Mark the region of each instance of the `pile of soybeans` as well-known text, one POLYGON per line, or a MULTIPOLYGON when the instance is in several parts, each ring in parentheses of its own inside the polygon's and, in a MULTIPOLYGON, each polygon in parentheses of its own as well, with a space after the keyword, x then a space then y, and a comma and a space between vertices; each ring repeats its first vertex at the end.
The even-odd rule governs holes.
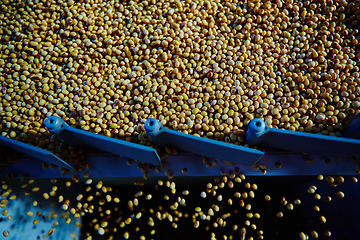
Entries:
POLYGON ((64 158, 72 153, 63 149, 61 142, 50 134, 44 127, 44 118, 57 115, 73 127, 146 145, 152 145, 144 130, 144 122, 151 117, 158 119, 166 127, 187 133, 241 145, 245 144, 244 134, 249 121, 255 117, 263 118, 270 127, 340 136, 344 125, 360 111, 360 75, 359 71, 360 53, 359 40, 360 2, 334 1, 219 1, 155 1, 34 1, 1 1, 0 24, 0 80, 1 84, 0 99, 1 131, 3 135, 49 150, 64 158))

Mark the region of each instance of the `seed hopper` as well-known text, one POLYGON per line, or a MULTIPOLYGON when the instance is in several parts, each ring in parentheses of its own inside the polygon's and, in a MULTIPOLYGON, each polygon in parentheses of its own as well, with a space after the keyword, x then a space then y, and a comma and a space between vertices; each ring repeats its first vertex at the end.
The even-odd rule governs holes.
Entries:
MULTIPOLYGON (((310 178, 320 174, 326 175, 338 175, 347 176, 354 175, 356 158, 360 155, 360 118, 358 114, 345 128, 343 133, 344 137, 338 137, 268 128, 261 119, 254 119, 249 123, 246 138, 248 146, 257 146, 257 148, 246 147, 208 139, 164 128, 157 119, 148 119, 145 123, 145 130, 155 146, 162 148, 177 148, 177 154, 168 154, 160 158, 157 152, 154 148, 104 136, 73 128, 68 125, 58 117, 50 117, 45 120, 46 128, 53 134, 70 145, 84 149, 85 157, 92 166, 88 171, 92 179, 100 179, 116 185, 131 186, 135 180, 143 177, 143 172, 133 166, 129 165, 129 161, 145 164, 148 174, 148 185, 170 174, 160 174, 152 169, 157 166, 160 170, 164 161, 172 176, 178 179, 177 184, 186 186, 193 181, 202 182, 202 179, 210 179, 225 173, 242 174, 263 183, 283 184, 284 179, 303 191, 311 182, 310 178), (290 180, 296 178, 301 180, 290 180)), ((2 152, 11 157, 17 157, 19 161, 10 162, 1 174, 3 178, 12 173, 23 174, 35 179, 60 178, 66 179, 68 175, 62 176, 58 170, 47 171, 42 168, 42 161, 54 164, 65 169, 73 170, 71 164, 65 162, 47 150, 42 149, 1 136, 2 152)), ((67 229, 80 237, 79 229, 71 227, 67 229)), ((63 189, 63 193, 74 198, 76 194, 63 189)), ((332 231, 338 234, 342 231, 333 227, 332 231)), ((357 191, 353 191, 350 195, 358 197, 357 191)), ((301 193, 302 200, 310 198, 301 193)), ((282 217, 283 212, 279 212, 276 217, 282 217)), ((39 224, 46 229, 46 222, 39 224)), ((84 192, 81 188, 77 187, 77 192, 84 192)), ((346 183, 344 187, 349 188, 351 183, 346 183)), ((326 215, 336 218, 335 213, 326 215)), ((288 209, 293 209, 292 205, 287 204, 288 209)), ((80 178, 80 182, 85 183, 85 179, 80 178)), ((342 196, 343 192, 337 192, 338 196, 342 196)), ((322 215, 320 221, 326 221, 322 215)), ((306 216, 311 219, 311 214, 306 216)), ((346 228, 351 228, 351 223, 346 228)), ((307 191, 313 191, 310 187, 307 191)), ((80 222, 78 217, 75 221, 80 222)))
MULTIPOLYGON (((160 174, 154 170, 154 166, 160 169, 164 162, 172 176, 178 179, 177 184, 188 186, 190 182, 202 182, 225 173, 244 174, 259 183, 283 184, 283 178, 290 182, 292 190, 297 188, 296 192, 305 191, 311 182, 310 178, 320 174, 327 175, 338 175, 347 176, 354 175, 356 158, 360 155, 360 118, 358 114, 346 127, 343 133, 344 137, 338 137, 268 128, 262 119, 254 119, 249 123, 246 135, 247 144, 258 148, 246 147, 208 139, 168 129, 162 126, 158 120, 150 118, 145 123, 145 130, 155 146, 162 148, 168 147, 177 149, 177 154, 168 154, 160 158, 157 152, 154 148, 104 136, 73 128, 68 125, 59 117, 50 117, 45 120, 45 127, 54 135, 74 147, 84 149, 85 158, 93 166, 88 170, 92 179, 96 179, 125 187, 131 186, 135 180, 144 177, 143 172, 133 166, 129 165, 129 161, 145 164, 149 186, 158 179, 165 179, 167 173, 160 174)), ((2 145, 3 152, 10 157, 16 156, 21 161, 14 161, 9 163, 1 174, 3 178, 14 172, 37 179, 62 178, 66 179, 68 175, 63 176, 58 170, 47 171, 42 168, 42 161, 54 164, 65 169, 73 170, 72 166, 48 151, 1 136, 0 141, 2 145)), ((80 184, 71 192, 65 189, 59 190, 68 198, 79 198, 78 193, 85 193, 80 184)), ((65 237, 68 231, 81 240, 79 228, 65 226, 66 230, 56 237, 65 237)), ((306 202, 310 197, 302 193, 301 199, 306 200, 303 207, 312 208, 306 202)), ((333 234, 341 234, 343 227, 332 227, 333 234)), ((329 208, 326 217, 338 218, 336 211, 332 213, 329 208)), ((10 209, 16 208, 20 209, 24 208, 17 200, 10 209)), ((350 194, 355 200, 359 196, 357 191, 350 190, 350 194)), ((289 210, 293 209, 293 204, 281 201, 289 210)), ((38 225, 44 229, 50 228, 45 221, 38 225)), ((356 221, 347 222, 346 230, 349 230, 356 221)), ((312 214, 303 214, 303 218, 312 218, 312 214)), ((72 221, 80 223, 80 215, 72 221)), ((26 232, 22 231, 16 235, 21 237, 26 232)), ((345 188, 351 188, 351 183, 346 183, 345 188)), ((282 218, 283 213, 278 211, 277 216, 282 218)), ((321 216, 320 221, 325 222, 326 218, 321 216)), ((25 198, 20 201, 27 202, 30 198, 25 198)), ((80 178, 80 182, 85 183, 86 179, 80 178)), ((34 228, 27 230, 35 234, 34 228)), ((310 187, 307 192, 316 191, 310 187)), ((339 191, 338 196, 343 197, 343 193, 339 191)), ((72 218, 67 218, 66 223, 70 222, 72 218)), ((299 204, 300 200, 295 200, 295 204, 299 204)), ((207 195, 203 191, 201 197, 207 195)), ((33 224, 39 224, 34 219, 33 224)), ((44 198, 39 196, 34 199, 44 198)), ((49 233, 55 230, 51 228, 49 233)), ((46 199, 50 196, 44 195, 46 199)))
MULTIPOLYGON (((174 176, 181 176, 183 168, 187 168, 186 177, 205 176, 216 176, 222 171, 232 172, 234 164, 238 165, 241 172, 247 175, 264 175, 260 171, 254 170, 253 165, 265 163, 270 170, 268 175, 280 176, 329 174, 354 175, 354 158, 360 155, 360 118, 358 114, 346 127, 344 131, 344 137, 336 137, 310 133, 268 128, 261 119, 254 119, 249 124, 246 136, 247 143, 251 146, 258 146, 258 149, 231 144, 186 134, 165 128, 155 119, 148 119, 145 124, 145 130, 152 140, 155 146, 162 148, 171 147, 178 149, 178 153, 161 159, 155 149, 150 147, 104 136, 73 128, 68 125, 58 117, 49 117, 45 122, 46 128, 53 134, 70 145, 80 148, 84 148, 86 157, 93 167, 89 172, 94 177, 106 177, 125 178, 142 176, 141 171, 134 171, 125 163, 130 159, 156 166, 165 161, 171 166, 171 171, 174 176), (217 166, 208 169, 203 163, 203 157, 217 162, 217 166), (311 169, 306 162, 310 159, 313 163, 311 169), (278 161, 285 167, 275 166, 278 161)), ((60 177, 59 173, 55 171, 51 172, 42 171, 41 161, 49 162, 63 168, 72 169, 71 165, 65 162, 50 152, 15 140, 0 136, 2 146, 14 150, 11 154, 22 158, 23 160, 17 163, 12 163, 2 172, 3 176, 16 169, 18 173, 38 178, 47 177, 60 177)), ((150 172, 149 176, 157 176, 150 172)))

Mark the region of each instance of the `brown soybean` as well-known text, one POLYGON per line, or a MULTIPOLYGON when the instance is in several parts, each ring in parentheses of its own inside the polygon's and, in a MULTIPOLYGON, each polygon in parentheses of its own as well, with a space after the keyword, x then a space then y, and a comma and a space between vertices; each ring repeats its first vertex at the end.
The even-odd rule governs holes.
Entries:
POLYGON ((344 198, 345 196, 345 194, 343 192, 339 191, 338 190, 337 195, 339 198, 344 198))
POLYGON ((8 237, 10 235, 9 231, 5 230, 6 231, 2 231, 4 232, 2 233, 4 237, 8 237))

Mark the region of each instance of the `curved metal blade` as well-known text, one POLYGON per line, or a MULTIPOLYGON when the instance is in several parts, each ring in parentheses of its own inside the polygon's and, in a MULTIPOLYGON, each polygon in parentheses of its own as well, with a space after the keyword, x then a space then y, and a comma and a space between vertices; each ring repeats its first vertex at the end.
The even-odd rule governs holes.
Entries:
POLYGON ((329 157, 350 157, 360 153, 360 140, 316 134, 277 129, 267 127, 264 121, 257 118, 250 121, 246 135, 246 140, 249 145, 257 145, 267 147, 290 150, 296 152, 309 153, 323 155, 329 157))
POLYGON ((209 139, 195 136, 164 128, 162 126, 158 120, 151 118, 145 122, 145 129, 149 137, 151 138, 155 145, 163 147, 168 146, 172 146, 185 151, 213 158, 244 165, 252 165, 258 161, 264 154, 263 152, 253 149, 209 139))
POLYGON ((56 156, 50 152, 46 150, 21 142, 2 136, 0 136, 0 143, 3 145, 15 150, 23 153, 30 156, 41 160, 47 162, 54 164, 58 166, 72 170, 73 170, 72 166, 67 163, 56 156))
POLYGON ((93 133, 78 129, 73 128, 66 124, 61 118, 52 116, 45 120, 45 126, 50 132, 71 145, 79 147, 92 147, 107 152, 122 156, 129 158, 138 160, 142 162, 147 162, 152 164, 157 165, 161 164, 161 161, 155 149, 150 147, 121 140, 93 133))
POLYGON ((345 136, 343 137, 349 138, 360 139, 360 114, 357 114, 345 127, 343 135, 345 136))

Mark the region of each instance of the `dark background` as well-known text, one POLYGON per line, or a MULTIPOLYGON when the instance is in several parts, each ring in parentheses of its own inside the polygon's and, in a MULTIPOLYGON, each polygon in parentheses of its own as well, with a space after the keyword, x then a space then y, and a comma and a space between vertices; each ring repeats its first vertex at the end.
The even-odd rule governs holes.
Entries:
MULTIPOLYGON (((107 208, 112 210, 111 216, 107 218, 108 229, 117 228, 116 234, 110 231, 101 236, 93 228, 92 220, 96 219, 99 223, 106 218, 101 217, 96 204, 95 209, 94 213, 85 215, 83 219, 82 240, 89 233, 94 239, 117 239, 123 239, 123 233, 127 230, 130 234, 130 239, 140 239, 141 234, 148 239, 210 239, 212 232, 216 233, 216 239, 224 239, 222 235, 232 235, 234 239, 240 239, 239 231, 232 230, 234 224, 247 229, 246 238, 251 237, 258 239, 258 230, 263 230, 263 239, 299 239, 299 233, 303 232, 313 239, 310 234, 313 230, 317 231, 320 239, 360 239, 360 235, 357 230, 360 212, 358 205, 360 198, 359 183, 350 182, 350 176, 344 177, 346 181, 333 188, 325 179, 321 181, 317 180, 316 176, 300 177, 262 177, 248 177, 241 183, 236 183, 232 189, 226 185, 223 189, 218 189, 217 193, 223 195, 223 200, 219 202, 208 194, 206 199, 200 198, 200 193, 205 190, 208 182, 214 183, 214 178, 173 178, 170 182, 175 181, 177 190, 174 196, 168 187, 162 186, 159 190, 155 190, 156 179, 151 179, 144 186, 124 185, 124 183, 116 184, 110 180, 110 185, 113 189, 111 196, 118 196, 122 201, 118 204, 113 202, 105 203, 102 207, 103 213, 107 208), (182 216, 177 222, 177 229, 173 228, 167 219, 160 221, 155 216, 158 206, 162 206, 161 214, 166 211, 175 216, 170 207, 176 200, 178 196, 185 198, 187 203, 186 207, 179 206, 177 210, 190 215, 186 218, 182 216), (192 219, 196 207, 201 207, 205 214, 212 204, 220 206, 220 211, 208 221, 197 218, 200 222, 199 228, 195 229, 192 219), (244 187, 246 182, 257 184, 258 189, 254 190, 255 198, 238 199, 233 196, 236 191, 242 192, 252 190, 244 187), (123 221, 132 214, 135 214, 142 210, 142 217, 138 219, 133 219, 132 223, 121 229, 116 221, 121 215, 123 221), (143 195, 138 198, 140 204, 131 211, 127 208, 128 200, 134 200, 134 194, 139 191, 143 191, 143 195), (253 230, 245 226, 247 212, 259 213, 262 217, 249 219, 251 223, 256 225, 257 229, 253 230), (224 213, 232 213, 226 220, 226 226, 214 228, 212 224, 224 213), (307 189, 314 184, 317 188, 316 192, 322 196, 321 200, 316 200, 313 194, 308 194, 307 189), (279 201, 284 196, 288 202, 294 205, 294 210, 290 211, 279 201), (240 199, 244 200, 245 204, 252 204, 252 209, 248 211, 238 203, 240 199), (147 221, 150 216, 154 219, 154 227, 148 226, 147 221), (339 191, 345 192, 345 198, 341 199, 335 195, 339 191), (271 195, 271 201, 267 202, 263 199, 266 194, 271 195), (322 223, 318 218, 322 215, 326 217, 326 223, 322 223), (149 193, 153 194, 150 202, 144 198, 149 193), (187 197, 181 194, 186 188, 190 193, 187 197), (284 215, 281 219, 275 216, 280 210, 284 215), (329 203, 323 199, 328 195, 333 199, 329 203), (331 231, 331 237, 325 237, 324 231, 331 231), (315 204, 321 208, 320 213, 314 210, 315 204), (226 202, 229 198, 233 199, 232 207, 226 202), (294 204, 295 199, 301 199, 301 205, 294 204), (171 198, 167 201, 162 197, 166 194, 171 198), (156 230, 155 235, 150 235, 151 228, 156 230), (149 213, 150 208, 154 209, 154 214, 149 213), (119 208, 117 213, 112 209, 119 208), (135 231, 138 226, 140 231, 135 231)), ((97 203, 106 194, 103 194, 91 202, 97 203)), ((167 179, 163 177, 164 185, 167 179)), ((88 192, 94 195, 95 192, 88 192)))

